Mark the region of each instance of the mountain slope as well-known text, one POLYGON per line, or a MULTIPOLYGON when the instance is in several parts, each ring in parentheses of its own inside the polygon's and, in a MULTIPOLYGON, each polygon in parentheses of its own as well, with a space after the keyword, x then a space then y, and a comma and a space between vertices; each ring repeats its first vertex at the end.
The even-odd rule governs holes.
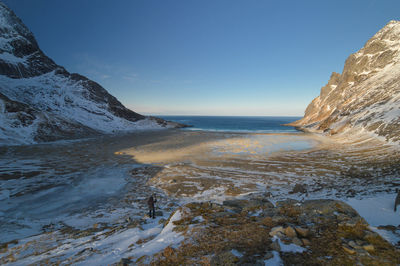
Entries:
POLYGON ((52 140, 78 138, 99 134, 144 129, 167 127, 175 127, 180 125, 153 118, 147 118, 126 108, 113 96, 97 83, 78 74, 71 74, 48 57, 41 51, 32 33, 10 9, 0 2, 0 144, 25 144, 52 140))
POLYGON ((290 124, 306 131, 323 132, 331 135, 348 133, 346 134, 366 133, 382 137, 387 141, 396 142, 400 141, 400 21, 391 21, 370 39, 361 50, 347 57, 342 74, 333 73, 327 85, 322 87, 320 95, 309 104, 302 119, 290 124))

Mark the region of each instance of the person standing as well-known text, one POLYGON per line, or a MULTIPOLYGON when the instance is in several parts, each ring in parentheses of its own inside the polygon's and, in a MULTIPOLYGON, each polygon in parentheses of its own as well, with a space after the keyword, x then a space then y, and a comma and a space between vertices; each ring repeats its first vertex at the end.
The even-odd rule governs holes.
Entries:
POLYGON ((155 204, 157 201, 157 199, 156 199, 154 194, 150 196, 147 203, 148 203, 149 210, 149 214, 150 218, 155 218, 155 204))

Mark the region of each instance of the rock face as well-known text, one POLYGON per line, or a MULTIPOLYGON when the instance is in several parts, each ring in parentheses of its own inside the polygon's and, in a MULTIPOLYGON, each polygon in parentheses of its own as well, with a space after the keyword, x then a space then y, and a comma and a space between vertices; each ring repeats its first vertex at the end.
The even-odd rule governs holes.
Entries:
POLYGON ((332 135, 340 133, 371 133, 384 138, 388 141, 400 142, 400 21, 391 21, 370 39, 361 50, 347 57, 342 74, 334 72, 326 85, 322 87, 320 95, 309 104, 302 119, 290 124, 304 131, 323 132, 332 135))
POLYGON ((32 33, 10 9, 0 2, 0 145, 9 144, 26 144, 52 140, 78 138, 96 134, 111 133, 139 129, 169 127, 178 127, 178 124, 170 123, 160 119, 145 117, 126 108, 113 96, 97 83, 79 74, 71 74, 48 57, 41 51, 32 33))

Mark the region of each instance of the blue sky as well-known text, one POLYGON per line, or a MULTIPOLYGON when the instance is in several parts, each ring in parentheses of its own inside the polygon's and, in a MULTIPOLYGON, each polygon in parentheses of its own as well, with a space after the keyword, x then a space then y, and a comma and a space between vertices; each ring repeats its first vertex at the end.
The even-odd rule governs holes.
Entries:
POLYGON ((309 102, 319 94, 320 89, 328 80, 332 71, 341 72, 347 56, 361 48, 367 40, 392 19, 399 19, 400 1, 371 0, 349 1, 319 1, 203 0, 160 1, 146 0, 120 0, 116 1, 102 0, 3 0, 24 22, 34 34, 44 52, 70 72, 78 72, 98 82, 125 105, 135 111, 148 114, 210 115, 302 115, 309 102))

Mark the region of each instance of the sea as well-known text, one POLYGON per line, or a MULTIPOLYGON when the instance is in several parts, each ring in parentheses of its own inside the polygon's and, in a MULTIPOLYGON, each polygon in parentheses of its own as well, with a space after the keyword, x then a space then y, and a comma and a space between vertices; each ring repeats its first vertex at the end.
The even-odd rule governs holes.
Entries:
POLYGON ((284 125, 295 121, 301 119, 301 117, 287 116, 157 116, 167 120, 176 122, 192 126, 185 129, 185 130, 204 131, 238 132, 251 133, 290 133, 299 132, 293 127, 284 125))

